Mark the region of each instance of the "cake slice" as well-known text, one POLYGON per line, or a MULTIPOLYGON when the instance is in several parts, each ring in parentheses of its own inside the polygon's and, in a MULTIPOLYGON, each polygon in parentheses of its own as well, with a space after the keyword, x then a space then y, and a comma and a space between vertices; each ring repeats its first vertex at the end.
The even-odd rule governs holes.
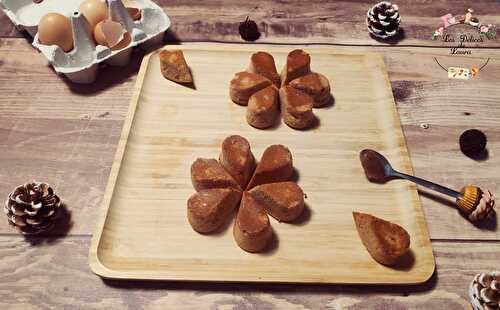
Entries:
POLYGON ((261 160, 258 164, 254 173, 247 187, 247 191, 258 185, 277 182, 284 182, 289 180, 293 173, 293 168, 292 155, 289 149, 282 145, 271 145, 263 153, 261 160))
POLYGON ((252 54, 249 66, 247 71, 261 75, 272 81, 275 86, 279 88, 280 86, 280 76, 277 72, 274 59, 272 55, 266 52, 259 51, 259 52, 252 54))
POLYGON ((312 110, 314 103, 312 97, 288 85, 282 87, 279 92, 281 109, 283 116, 283 121, 289 126, 296 129, 304 129, 314 125, 315 117, 312 110))
POLYGON ((159 53, 162 75, 167 79, 179 83, 187 84, 189 83, 193 83, 193 79, 190 71, 185 60, 182 50, 164 50, 159 53))
POLYGON ((246 106, 251 95, 263 89, 272 84, 270 80, 258 74, 253 73, 249 72, 237 72, 230 83, 230 96, 231 100, 237 104, 246 106))
POLYGON ((251 96, 248 102, 248 105, 246 115, 247 122, 252 126, 260 129, 264 129, 273 126, 276 122, 279 117, 278 91, 275 87, 271 85, 259 91, 251 96))
POLYGON ((330 90, 330 85, 328 79, 324 75, 317 73, 311 73, 306 75, 299 77, 291 81, 289 85, 294 88, 299 90, 309 95, 313 98, 314 102, 314 107, 318 108, 324 106, 330 102, 331 98, 330 90))
POLYGON ((224 168, 236 181, 242 189, 246 188, 256 166, 255 159, 251 151, 248 141, 243 137, 236 135, 232 135, 225 139, 222 144, 222 150, 219 159, 219 161, 224 168))
POLYGON ((191 165, 191 178, 194 189, 197 191, 214 188, 233 188, 239 190, 241 190, 238 184, 216 159, 207 159, 199 158, 191 165))
POLYGON ((262 206, 258 203, 248 194, 244 193, 242 200, 235 222, 233 229, 233 235, 238 246, 244 250, 250 252, 259 252, 265 249, 266 247, 272 239, 273 235, 268 216, 262 206))
POLYGON ((311 60, 309 54, 304 51, 300 49, 297 49, 292 51, 288 54, 286 64, 281 73, 281 85, 288 85, 289 82, 299 77, 311 73, 310 66, 310 62, 311 60))
POLYGON ((304 194, 301 188, 294 182, 282 182, 278 183, 263 184, 255 187, 248 192, 257 202, 263 206, 268 213, 280 222, 289 222, 294 220, 300 216, 304 209, 304 194))
POLYGON ((408 251, 410 244, 410 237, 408 233, 405 229, 398 225, 371 215, 357 212, 353 212, 354 219, 359 236, 363 244, 369 253, 375 260, 381 264, 390 266, 396 264, 403 255, 408 251))
POLYGON ((192 195, 187 202, 187 214, 189 223, 195 231, 202 233, 208 233, 212 232, 218 228, 229 219, 231 214, 237 206, 241 198, 241 192, 231 188, 220 188, 216 189, 210 189, 202 190, 192 195))

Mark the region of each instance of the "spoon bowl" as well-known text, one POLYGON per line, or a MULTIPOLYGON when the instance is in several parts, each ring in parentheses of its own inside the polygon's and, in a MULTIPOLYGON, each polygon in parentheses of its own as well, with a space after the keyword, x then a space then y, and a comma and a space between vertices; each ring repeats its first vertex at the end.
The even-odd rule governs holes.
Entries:
POLYGON ((369 181, 379 183, 384 183, 394 178, 399 178, 408 180, 417 184, 431 189, 459 200, 463 197, 461 193, 443 186, 411 175, 405 174, 393 169, 388 159, 381 154, 371 149, 365 149, 360 152, 360 160, 369 181))

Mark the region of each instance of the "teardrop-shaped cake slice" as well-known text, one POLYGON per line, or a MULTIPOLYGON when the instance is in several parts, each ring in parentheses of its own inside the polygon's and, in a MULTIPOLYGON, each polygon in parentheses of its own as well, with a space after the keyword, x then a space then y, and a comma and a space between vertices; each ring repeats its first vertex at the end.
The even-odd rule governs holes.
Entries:
POLYGON ((313 98, 314 102, 314 107, 318 108, 324 106, 329 103, 331 99, 330 86, 328 79, 324 75, 317 73, 312 73, 299 77, 291 81, 289 85, 294 88, 299 90, 309 95, 313 98))
POLYGON ((193 186, 197 192, 204 189, 219 188, 233 188, 238 190, 242 190, 237 183, 218 161, 214 159, 207 159, 199 158, 191 165, 191 178, 193 186))
POLYGON ((210 189, 202 190, 192 195, 187 202, 187 214, 189 223, 195 231, 202 233, 209 233, 214 231, 221 226, 225 222, 229 220, 231 214, 237 206, 241 198, 241 192, 231 188, 220 188, 218 189, 210 189))
POLYGON ((268 86, 272 84, 270 80, 258 74, 253 73, 249 72, 239 72, 235 74, 235 76, 230 83, 230 99, 237 104, 246 106, 250 97, 258 91, 263 89, 268 86))
POLYGON ((238 135, 232 135, 225 139, 222 144, 222 150, 219 159, 220 163, 226 170, 236 181, 242 189, 245 189, 255 169, 255 159, 251 151, 249 142, 244 138, 238 135))
POLYGON ((244 250, 250 252, 259 252, 265 249, 272 239, 273 235, 268 216, 262 206, 258 203, 248 194, 244 193, 240 207, 233 228, 233 235, 237 244, 244 250))
POLYGON ((184 84, 193 82, 192 76, 183 54, 182 50, 164 50, 159 53, 161 68, 161 72, 165 78, 175 82, 184 84))
POLYGON ((381 264, 390 266, 396 264, 399 260, 408 250, 410 246, 410 237, 408 233, 405 229, 398 225, 365 213, 353 212, 353 216, 360 239, 372 258, 381 264))
POLYGON ((281 109, 283 116, 283 121, 289 126, 296 129, 305 129, 311 127, 315 121, 315 116, 312 110, 314 103, 312 97, 288 85, 281 88, 279 93, 281 109))
POLYGON ((292 51, 288 54, 286 64, 281 73, 281 85, 288 85, 290 81, 291 81, 299 77, 311 73, 310 66, 310 55, 301 49, 297 49, 292 51))
POLYGON ((249 100, 247 109, 246 118, 248 123, 252 126, 260 129, 264 129, 273 126, 279 118, 279 114, 278 91, 275 86, 269 86, 252 95, 249 100))
POLYGON ((252 54, 248 71, 254 73, 259 74, 267 78, 272 81, 275 86, 279 88, 280 86, 280 75, 278 74, 273 56, 267 52, 259 51, 259 52, 252 54))
POLYGON ((258 164, 254 174, 247 187, 247 191, 258 185, 277 182, 284 182, 289 180, 293 173, 293 168, 292 155, 289 149, 282 145, 271 145, 263 153, 261 160, 258 164))
POLYGON ((304 194, 301 188, 294 182, 280 182, 278 183, 263 184, 253 188, 249 193, 253 198, 263 206, 268 213, 280 222, 289 222, 294 220, 300 216, 304 209, 304 194))

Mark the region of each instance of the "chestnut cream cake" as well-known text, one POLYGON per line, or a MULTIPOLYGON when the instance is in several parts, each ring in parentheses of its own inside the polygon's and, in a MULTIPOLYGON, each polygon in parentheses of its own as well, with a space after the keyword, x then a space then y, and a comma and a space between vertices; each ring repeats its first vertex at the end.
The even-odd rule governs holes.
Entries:
POLYGON ((260 51, 252 54, 249 65, 246 72, 238 72, 230 82, 230 97, 232 101, 240 105, 247 105, 246 118, 247 123, 253 127, 260 129, 265 129, 273 126, 278 122, 280 115, 280 106, 285 124, 294 129, 310 129, 317 121, 312 109, 326 106, 333 101, 330 84, 326 76, 315 72, 310 72, 311 56, 300 48, 292 51, 287 55, 286 64, 280 75, 278 75, 273 56, 266 52, 260 51))
POLYGON ((304 209, 304 194, 301 188, 294 182, 281 182, 277 183, 273 183, 263 184, 255 187, 248 192, 253 198, 263 206, 269 215, 281 222, 288 222, 293 221, 301 215, 304 209))
POLYGON ((159 53, 161 70, 163 76, 167 79, 175 82, 184 84, 193 83, 193 79, 190 71, 183 54, 182 50, 164 50, 159 53))
POLYGON ((238 135, 233 135, 224 139, 220 156, 218 157, 221 164, 225 169, 236 181, 239 185, 241 189, 245 189, 251 177, 256 165, 254 156, 251 151, 249 142, 244 138, 238 135))
POLYGON ((312 97, 314 102, 314 107, 317 108, 327 105, 332 98, 330 91, 330 85, 328 79, 324 75, 317 73, 311 73, 306 75, 299 77, 291 81, 289 85, 292 87, 305 93, 312 97))
POLYGON ((261 160, 258 164, 252 177, 246 189, 249 190, 258 185, 277 182, 283 182, 288 180, 292 177, 293 171, 293 162, 292 155, 289 149, 282 145, 270 145, 263 153, 261 160))
POLYGON ((252 95, 249 100, 246 115, 247 123, 256 128, 262 129, 270 127, 274 125, 279 116, 278 89, 274 86, 269 86, 252 95))
POLYGON ((312 97, 288 85, 282 87, 279 92, 281 109, 283 116, 283 121, 289 126, 296 129, 304 129, 312 126, 315 120, 315 116, 312 110, 313 110, 314 103, 312 97))
POLYGON ((275 86, 279 88, 281 83, 280 75, 278 73, 276 69, 275 62, 273 56, 267 52, 259 51, 259 52, 252 54, 249 66, 247 71, 250 72, 262 75, 271 81, 275 86))
POLYGON ((241 198, 241 191, 231 188, 215 188, 213 189, 206 189, 197 192, 190 197, 188 201, 188 220, 195 231, 202 233, 209 233, 217 229, 225 222, 227 222, 230 215, 238 205, 241 198))
POLYGON ((205 189, 216 188, 233 188, 241 190, 240 186, 238 184, 216 159, 210 159, 199 158, 191 165, 191 178, 194 189, 198 191, 205 189))
POLYGON ((353 216, 360 239, 367 250, 374 260, 381 264, 391 266, 397 264, 403 256, 407 253, 410 246, 410 237, 407 231, 402 227, 394 223, 376 217, 372 215, 358 212, 353 212, 353 216))
POLYGON ((304 194, 301 188, 291 180, 293 172, 292 154, 288 148, 282 145, 272 145, 265 149, 260 161, 257 166, 249 143, 245 138, 237 135, 232 135, 223 140, 219 160, 198 158, 191 166, 191 179, 196 192, 187 200, 187 215, 189 223, 195 231, 205 234, 216 231, 231 219, 235 209, 239 208, 233 228, 233 236, 238 246, 247 252, 257 252, 266 250, 273 237, 272 230, 268 214, 281 222, 290 222, 300 216, 304 209, 304 194))
POLYGON ((266 248, 266 247, 270 242, 272 238, 272 229, 269 220, 269 218, 264 209, 251 195, 244 193, 238 213, 234 224, 233 231, 234 238, 237 244, 244 250, 250 252, 259 252, 266 248))
POLYGON ((231 80, 230 85, 230 99, 237 104, 246 106, 250 97, 256 92, 263 89, 268 86, 272 84, 270 80, 258 74, 247 72, 240 72, 235 74, 235 77, 231 80))
POLYGON ((288 83, 297 78, 305 75, 311 72, 310 66, 311 60, 310 55, 301 49, 297 49, 290 52, 287 57, 286 64, 281 73, 281 86, 288 85, 288 83))

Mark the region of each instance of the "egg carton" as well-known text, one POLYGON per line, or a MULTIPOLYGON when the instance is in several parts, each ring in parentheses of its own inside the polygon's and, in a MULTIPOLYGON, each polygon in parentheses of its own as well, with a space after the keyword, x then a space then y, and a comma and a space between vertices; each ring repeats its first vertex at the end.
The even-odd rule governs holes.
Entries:
POLYGON ((25 30, 34 37, 32 45, 44 54, 57 73, 66 75, 73 83, 92 83, 96 78, 99 64, 104 63, 115 66, 126 66, 131 59, 132 48, 141 44, 145 48, 161 42, 164 33, 170 26, 170 20, 161 7, 149 0, 134 0, 135 6, 141 9, 141 20, 134 21, 130 16, 126 8, 121 0, 106 0, 108 7, 109 18, 113 21, 121 23, 131 36, 131 43, 126 47, 120 50, 112 50, 108 47, 96 44, 93 38, 93 34, 83 14, 77 10, 82 0, 45 0, 38 4, 30 0, 0 0, 0 7, 12 21, 18 29, 25 30), (41 44, 38 39, 37 26, 40 18, 48 13, 59 13, 67 16, 71 21, 74 46, 72 50, 66 53, 58 46, 41 44))

